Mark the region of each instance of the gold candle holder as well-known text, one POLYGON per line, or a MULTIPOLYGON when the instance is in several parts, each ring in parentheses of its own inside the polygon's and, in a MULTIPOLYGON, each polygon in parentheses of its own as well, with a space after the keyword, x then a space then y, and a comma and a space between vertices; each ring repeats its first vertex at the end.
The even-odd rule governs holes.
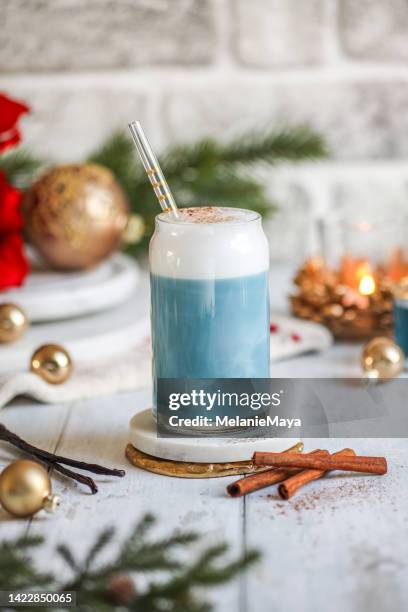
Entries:
POLYGON ((373 271, 366 260, 343 257, 339 269, 334 269, 327 266, 322 258, 318 257, 308 258, 295 275, 294 282, 296 289, 290 296, 292 311, 295 316, 326 325, 337 339, 348 340, 366 340, 378 335, 390 335, 393 327, 393 299, 391 291, 393 280, 388 272, 379 266, 373 271))

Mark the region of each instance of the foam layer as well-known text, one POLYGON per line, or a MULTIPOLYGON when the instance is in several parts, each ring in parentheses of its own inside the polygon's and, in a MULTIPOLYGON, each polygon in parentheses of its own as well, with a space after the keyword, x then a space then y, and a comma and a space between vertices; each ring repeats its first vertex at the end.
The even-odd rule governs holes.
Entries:
POLYGON ((205 206, 200 207, 192 207, 179 209, 178 214, 178 219, 168 213, 163 213, 159 215, 160 221, 171 223, 190 224, 207 224, 224 223, 233 224, 246 222, 256 220, 259 215, 255 212, 242 209, 229 208, 225 207, 205 206))
POLYGON ((152 273, 163 276, 188 279, 217 279, 251 275, 266 271, 269 266, 269 251, 267 241, 262 229, 261 219, 256 213, 242 209, 214 207, 200 207, 196 208, 182 209, 177 220, 169 213, 160 214, 156 220, 156 229, 150 244, 150 268, 152 273))

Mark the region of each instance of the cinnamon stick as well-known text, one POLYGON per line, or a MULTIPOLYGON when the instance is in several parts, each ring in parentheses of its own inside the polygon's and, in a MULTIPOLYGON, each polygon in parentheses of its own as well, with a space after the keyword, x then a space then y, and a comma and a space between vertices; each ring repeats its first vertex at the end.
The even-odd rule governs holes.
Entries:
MULTIPOLYGON (((277 468, 254 474, 240 479, 227 486, 227 492, 232 497, 240 497, 247 494, 284 481, 294 474, 300 473, 298 469, 277 468)), ((311 454, 321 453, 329 455, 328 451, 318 449, 309 453, 311 454)))
POLYGON ((349 457, 328 455, 330 456, 315 456, 296 454, 290 455, 283 453, 275 453, 255 452, 253 458, 253 464, 260 466, 269 466, 281 468, 296 468, 311 469, 323 471, 334 470, 350 471, 377 474, 381 475, 387 473, 387 460, 383 457, 355 456, 349 457))
MULTIPOLYGON (((282 499, 286 500, 293 496, 295 492, 308 483, 324 476, 326 472, 319 470, 310 469, 306 470, 302 470, 296 474, 286 479, 278 488, 278 493, 282 499)), ((355 456, 355 451, 351 449, 347 448, 337 452, 332 456, 355 456)))

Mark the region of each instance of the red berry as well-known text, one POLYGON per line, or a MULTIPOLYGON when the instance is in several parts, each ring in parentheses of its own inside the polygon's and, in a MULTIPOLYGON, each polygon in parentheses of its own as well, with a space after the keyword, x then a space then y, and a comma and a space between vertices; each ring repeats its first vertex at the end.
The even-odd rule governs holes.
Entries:
POLYGON ((278 332, 279 328, 278 325, 271 323, 270 326, 270 333, 274 333, 278 332))
POLYGON ((291 339, 295 342, 297 342, 301 341, 301 337, 300 335, 296 333, 292 333, 291 335, 291 339))

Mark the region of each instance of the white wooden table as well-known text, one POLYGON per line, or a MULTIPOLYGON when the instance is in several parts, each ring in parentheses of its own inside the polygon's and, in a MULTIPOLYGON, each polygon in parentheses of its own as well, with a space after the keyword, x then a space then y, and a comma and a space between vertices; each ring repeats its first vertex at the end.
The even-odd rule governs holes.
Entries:
MULTIPOLYGON (((66 569, 53 552, 60 541, 70 542, 78 554, 85 550, 103 526, 114 524, 118 530, 118 542, 145 511, 154 512, 160 520, 156 532, 167 532, 175 527, 198 530, 205 534, 205 542, 227 540, 236 555, 247 547, 261 549, 263 556, 259 566, 230 585, 217 589, 212 596, 218 610, 225 612, 254 612, 295 610, 299 612, 385 612, 408 609, 408 495, 407 491, 408 445, 407 440, 306 440, 306 448, 326 447, 333 450, 349 446, 364 454, 384 454, 389 460, 389 473, 386 477, 354 476, 335 476, 311 484, 305 493, 300 493, 288 502, 280 501, 273 490, 264 490, 242 499, 229 499, 224 488, 233 479, 186 480, 168 478, 144 472, 128 465, 123 452, 128 439, 127 428, 130 417, 150 404, 150 389, 68 405, 45 406, 20 400, 2 411, 1 418, 5 425, 37 445, 62 454, 127 469, 127 476, 123 479, 97 478, 101 492, 92 496, 80 486, 54 476, 54 488, 64 501, 56 515, 40 514, 28 521, 17 521, 0 510, 0 539, 11 538, 22 533, 43 533, 47 536, 46 545, 34 556, 41 567, 63 573, 66 569)), ((360 348, 346 345, 333 347, 324 355, 311 355, 276 364, 276 376, 313 376, 328 373, 340 376, 356 362, 360 348)), ((2 445, 0 449, 0 468, 16 456, 2 445)))

